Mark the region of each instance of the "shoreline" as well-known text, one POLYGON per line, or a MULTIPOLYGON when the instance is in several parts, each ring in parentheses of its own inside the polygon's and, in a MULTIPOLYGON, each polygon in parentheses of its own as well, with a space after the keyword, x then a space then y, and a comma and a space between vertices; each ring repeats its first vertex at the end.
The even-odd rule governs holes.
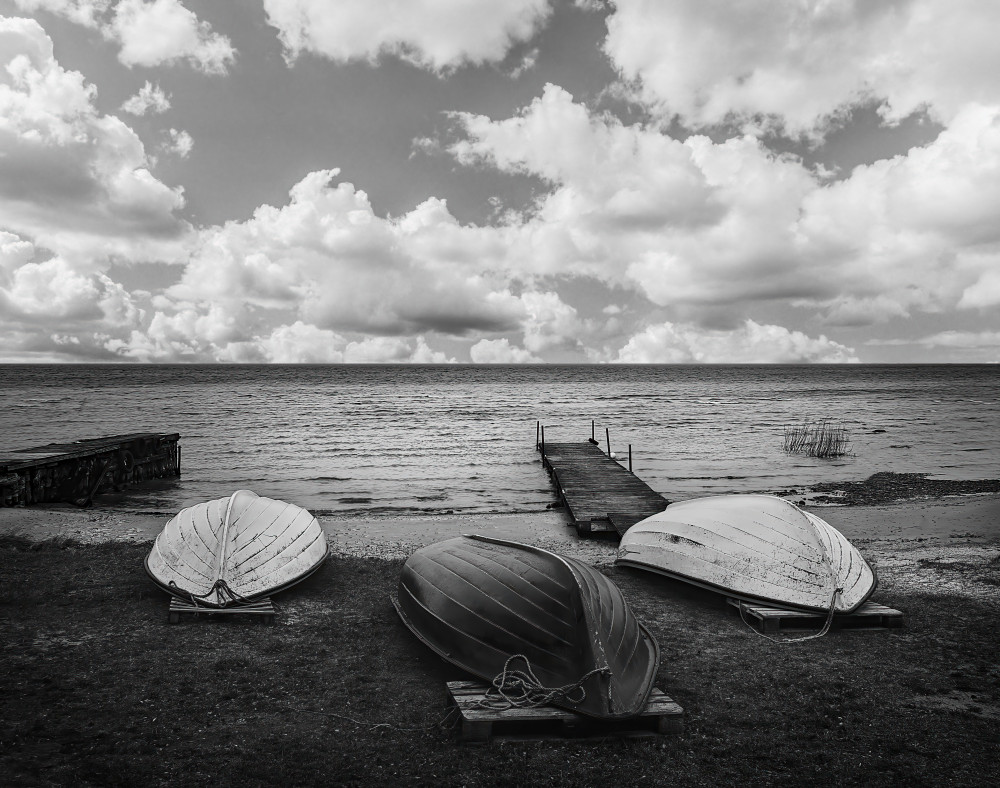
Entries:
MULTIPOLYGON (((899 501, 877 505, 833 506, 805 506, 849 538, 877 569, 881 588, 957 594, 983 600, 1000 600, 1000 494, 981 494, 899 501)), ((345 559, 403 560, 420 547, 463 534, 477 534, 526 543, 577 558, 605 570, 613 565, 618 541, 605 534, 581 539, 560 508, 525 514, 464 514, 343 519, 320 517, 333 556, 345 559)), ((0 508, 0 537, 22 538, 30 542, 65 541, 91 545, 125 543, 150 545, 171 517, 160 513, 137 513, 116 507, 83 509, 64 505, 44 507, 0 508)))
MULTIPOLYGON (((930 540, 948 538, 1000 539, 1000 494, 986 493, 895 500, 873 504, 860 503, 844 505, 798 501, 799 506, 823 518, 853 541, 930 540)), ((360 550, 360 542, 413 544, 419 546, 473 531, 503 539, 520 540, 540 539, 545 542, 571 544, 606 541, 597 536, 585 540, 578 536, 560 507, 541 511, 502 513, 382 514, 370 517, 323 515, 318 518, 333 546, 342 545, 348 553, 360 550)), ((70 539, 82 542, 152 542, 174 513, 138 511, 114 505, 81 509, 65 503, 24 507, 0 507, 0 534, 22 536, 30 540, 70 539)))

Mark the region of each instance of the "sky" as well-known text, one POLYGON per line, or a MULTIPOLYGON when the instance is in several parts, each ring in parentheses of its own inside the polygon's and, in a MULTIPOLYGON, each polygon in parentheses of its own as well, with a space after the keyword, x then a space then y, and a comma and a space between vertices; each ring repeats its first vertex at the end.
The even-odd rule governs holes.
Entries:
POLYGON ((0 0, 0 362, 401 363, 900 363, 1000 362, 1000 3, 975 0, 179 0, 0 0))

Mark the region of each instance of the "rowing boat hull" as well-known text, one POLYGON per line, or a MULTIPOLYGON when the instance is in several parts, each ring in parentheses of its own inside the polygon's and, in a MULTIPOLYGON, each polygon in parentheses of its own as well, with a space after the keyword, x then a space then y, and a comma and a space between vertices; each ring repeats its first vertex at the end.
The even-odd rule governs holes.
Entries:
POLYGON ((838 531, 823 520, 776 496, 748 495, 716 496, 671 504, 664 511, 637 523, 623 535, 615 564, 649 570, 715 590, 735 598, 795 609, 828 612, 833 604, 835 613, 851 613, 865 602, 878 584, 875 572, 857 549, 838 531))
POLYGON ((523 655, 544 687, 563 687, 594 671, 581 685, 586 695, 580 700, 565 698, 554 702, 569 709, 595 717, 612 719, 633 716, 644 708, 660 662, 657 642, 635 618, 617 586, 589 565, 537 548, 485 537, 465 536, 421 548, 407 560, 400 578, 396 608, 404 623, 417 637, 446 660, 489 682, 500 674, 510 656, 523 655))
POLYGON ((172 594, 202 605, 224 607, 270 595, 304 579, 322 565, 329 552, 325 535, 317 520, 308 511, 293 504, 260 496, 242 489, 228 497, 199 504, 182 510, 166 524, 145 561, 146 570, 156 583, 172 594))

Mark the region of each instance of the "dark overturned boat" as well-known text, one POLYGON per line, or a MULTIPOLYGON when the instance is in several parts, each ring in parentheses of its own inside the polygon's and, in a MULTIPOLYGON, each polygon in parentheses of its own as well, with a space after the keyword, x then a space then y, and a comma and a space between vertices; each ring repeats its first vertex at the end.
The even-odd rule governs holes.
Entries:
POLYGON ((620 542, 616 565, 647 570, 705 587, 745 601, 816 612, 845 615, 858 609, 870 596, 877 585, 876 573, 856 548, 840 532, 824 520, 779 497, 755 494, 732 494, 678 502, 629 528, 620 542))
POLYGON ((423 642, 448 661, 498 687, 515 659, 523 677, 532 679, 539 688, 550 690, 544 700, 596 718, 617 719, 636 715, 644 709, 660 662, 657 642, 637 620, 616 585, 593 568, 579 561, 531 546, 479 536, 462 536, 419 549, 406 561, 400 579, 396 608, 405 625, 423 642))
POLYGON ((183 509, 166 524, 145 561, 145 568, 154 581, 165 590, 196 605, 223 607, 243 604, 279 591, 302 580, 316 570, 328 556, 329 550, 324 532, 315 517, 306 510, 290 503, 259 496, 250 491, 240 490, 230 496, 183 509))

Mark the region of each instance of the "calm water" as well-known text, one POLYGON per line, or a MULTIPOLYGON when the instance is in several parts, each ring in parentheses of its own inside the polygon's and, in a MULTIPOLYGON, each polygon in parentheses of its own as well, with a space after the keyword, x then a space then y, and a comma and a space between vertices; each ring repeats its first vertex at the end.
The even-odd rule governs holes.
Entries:
POLYGON ((124 366, 0 365, 0 453, 47 443, 139 431, 180 432, 183 457, 183 478, 157 483, 155 489, 130 492, 123 504, 137 509, 169 511, 241 488, 295 502, 323 515, 364 516, 413 513, 536 511, 553 501, 553 493, 535 450, 536 420, 546 426, 546 439, 572 441, 589 439, 593 418, 602 444, 609 428, 612 449, 624 462, 631 443, 635 473, 672 500, 725 492, 774 491, 835 479, 860 480, 877 471, 922 472, 950 479, 998 478, 1000 467, 1000 366, 124 366), (783 453, 784 426, 823 418, 850 428, 853 456, 830 461, 783 453))

